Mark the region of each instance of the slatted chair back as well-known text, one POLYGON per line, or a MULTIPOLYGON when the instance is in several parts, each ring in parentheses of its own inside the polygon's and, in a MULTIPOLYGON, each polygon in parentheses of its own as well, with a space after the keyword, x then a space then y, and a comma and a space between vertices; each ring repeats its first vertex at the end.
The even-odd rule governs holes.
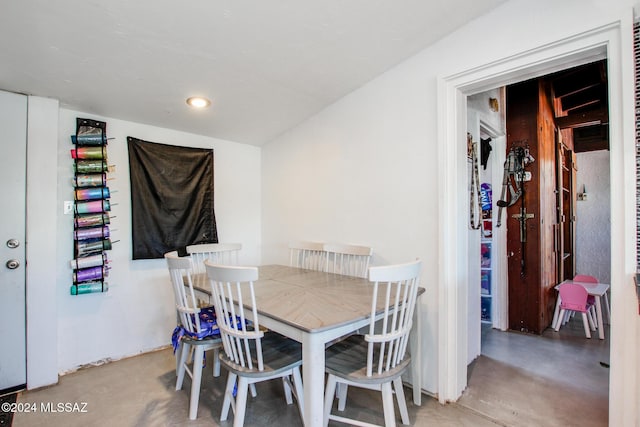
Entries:
POLYGON ((304 241, 289 242, 290 262, 290 266, 300 268, 322 271, 325 266, 325 258, 324 245, 323 243, 304 241))
POLYGON ((373 426, 373 424, 331 413, 335 393, 339 398, 338 411, 344 411, 346 401, 346 388, 354 386, 380 391, 382 395, 385 426, 395 426, 394 401, 395 396, 403 424, 410 424, 402 382, 402 376, 408 367, 411 359, 407 350, 416 302, 421 262, 417 260, 409 263, 369 268, 369 279, 373 284, 373 295, 371 305, 371 314, 368 333, 364 335, 352 335, 327 348, 325 352, 325 366, 328 374, 324 405, 324 426, 332 419, 350 425, 373 426))
POLYGON ((225 354, 220 354, 220 362, 227 368, 228 376, 220 418, 221 422, 226 420, 230 409, 234 411, 234 427, 243 426, 246 408, 248 388, 259 382, 277 379, 283 380, 285 397, 288 404, 292 403, 295 395, 301 413, 304 406, 303 389, 300 368, 302 361, 302 351, 300 343, 273 332, 263 332, 260 327, 259 319, 254 289, 254 283, 258 278, 259 273, 257 267, 246 267, 217 265, 208 260, 205 264, 218 319, 225 354), (246 313, 241 307, 252 307, 246 313))
POLYGON ((225 352, 228 358, 238 365, 250 370, 262 371, 264 367, 261 340, 264 335, 260 328, 254 290, 254 281, 258 279, 258 269, 254 267, 243 267, 215 265, 210 261, 206 261, 207 273, 211 283, 214 304, 217 313, 227 313, 223 316, 218 316, 218 325, 220 329, 225 352), (251 304, 252 310, 248 316, 238 307, 243 307, 245 301, 251 304))
POLYGON ((180 325, 186 330, 195 334, 202 332, 200 321, 198 314, 200 311, 193 287, 192 274, 193 267, 190 257, 179 257, 177 252, 173 251, 164 255, 166 260, 170 275, 174 294, 175 305, 180 325))
POLYGON ((197 274, 205 272, 204 261, 206 260, 210 260, 217 264, 228 265, 238 265, 239 253, 242 248, 241 243, 212 243, 208 244, 204 244, 190 245, 186 247, 186 251, 191 257, 194 263, 194 268, 197 274))
POLYGON ((204 261, 209 260, 217 264, 228 265, 238 265, 239 257, 239 253, 242 248, 241 243, 212 243, 208 244, 204 244, 190 245, 186 247, 186 251, 190 256, 193 262, 194 274, 193 278, 196 288, 207 289, 209 287, 204 264, 204 261))
POLYGON ((405 359, 416 301, 421 263, 420 259, 409 263, 389 266, 371 267, 369 271, 369 279, 374 285, 369 332, 364 338, 368 343, 367 376, 378 375, 396 367, 405 359), (382 308, 383 315, 381 320, 375 321, 376 314, 382 308))
POLYGON ((326 252, 325 261, 325 271, 350 276, 366 278, 370 261, 373 251, 371 247, 357 245, 337 244, 324 244, 324 251, 326 252))

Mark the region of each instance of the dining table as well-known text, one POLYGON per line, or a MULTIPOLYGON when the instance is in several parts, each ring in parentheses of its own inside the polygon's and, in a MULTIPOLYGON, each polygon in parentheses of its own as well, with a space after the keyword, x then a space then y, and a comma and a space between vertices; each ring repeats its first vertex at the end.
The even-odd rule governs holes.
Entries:
MULTIPOLYGON (((606 295, 611 285, 604 283, 595 283, 570 280, 565 280, 554 287, 557 291, 564 283, 573 283, 581 285, 587 290, 588 294, 595 297, 595 302, 599 339, 604 339, 604 327, 602 303, 602 299, 605 298, 605 308, 608 320, 610 323, 610 309, 606 295)), ((558 294, 552 322, 552 327, 555 327, 557 323, 563 321, 559 318, 560 306, 561 302, 560 295, 558 294)))
MULTIPOLYGON (((325 367, 325 346, 338 339, 368 326, 370 322, 373 287, 369 279, 281 265, 265 265, 259 267, 259 279, 253 283, 257 308, 262 326, 302 343, 304 406, 303 420, 306 427, 314 427, 323 425, 323 414, 325 367)), ((413 389, 413 400, 416 405, 421 405, 421 363, 420 320, 420 300, 417 301, 410 341, 411 364, 410 379, 413 389)), ((211 290, 199 283, 197 291, 203 295, 211 295, 211 290)), ((245 303, 244 310, 251 310, 251 303, 245 303)), ((418 295, 424 294, 424 288, 419 288, 418 295)))

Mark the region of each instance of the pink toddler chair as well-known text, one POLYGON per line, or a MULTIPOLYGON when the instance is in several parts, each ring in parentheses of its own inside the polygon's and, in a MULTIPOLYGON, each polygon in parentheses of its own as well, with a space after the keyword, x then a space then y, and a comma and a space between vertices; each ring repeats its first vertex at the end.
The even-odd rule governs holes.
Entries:
MULTIPOLYGON (((583 275, 579 274, 574 276, 573 281, 575 282, 592 283, 596 284, 600 282, 596 277, 588 275, 583 275)), ((595 311, 595 296, 589 294, 587 301, 588 304, 592 305, 591 315, 595 322, 597 318, 595 311)), ((604 295, 604 303, 607 314, 609 317, 609 303, 608 298, 606 292, 604 295)))
MULTIPOLYGON (((567 311, 581 312, 582 316, 585 333, 587 338, 591 338, 590 325, 588 318, 588 312, 591 306, 587 301, 589 295, 587 290, 581 285, 574 283, 565 283, 560 286, 559 290, 561 301, 559 319, 563 319, 567 311)), ((555 331, 558 331, 562 322, 558 321, 556 324, 555 331)))
MULTIPOLYGON (((587 275, 581 275, 579 274, 574 276, 573 280, 574 282, 593 283, 595 284, 599 283, 598 279, 593 276, 587 275)), ((595 304, 595 297, 589 294, 587 302, 591 304, 595 304)))

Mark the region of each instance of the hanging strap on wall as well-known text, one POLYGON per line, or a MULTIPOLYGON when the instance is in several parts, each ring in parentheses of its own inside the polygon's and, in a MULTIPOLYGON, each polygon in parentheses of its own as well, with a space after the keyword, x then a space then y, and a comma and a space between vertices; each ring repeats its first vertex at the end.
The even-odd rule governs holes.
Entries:
POLYGON ((475 230, 481 228, 482 203, 481 196, 477 150, 477 143, 473 142, 473 138, 471 134, 467 132, 467 145, 468 157, 471 163, 470 204, 469 202, 470 214, 470 228, 475 230))

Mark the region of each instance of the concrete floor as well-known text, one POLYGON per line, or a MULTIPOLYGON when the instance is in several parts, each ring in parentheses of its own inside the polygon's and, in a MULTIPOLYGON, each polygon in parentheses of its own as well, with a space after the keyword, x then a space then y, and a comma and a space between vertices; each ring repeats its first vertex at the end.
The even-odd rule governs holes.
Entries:
MULTIPOLYGON (((458 402, 444 405, 425 395, 421 407, 413 406, 410 388, 405 388, 411 424, 415 426, 558 426, 579 425, 583 427, 608 425, 608 369, 599 363, 609 361, 609 340, 585 339, 580 319, 574 319, 559 332, 547 331, 541 336, 498 331, 483 327, 482 355, 469 366, 469 386, 458 402)), ((175 362, 171 352, 167 349, 81 370, 61 377, 58 385, 19 394, 18 402, 39 409, 34 413, 16 413, 13 422, 13 427, 56 426, 232 426, 232 414, 226 422, 218 421, 226 373, 218 378, 207 376, 203 381, 197 421, 189 421, 187 417, 190 381, 186 378, 184 390, 175 391, 175 362), (68 404, 71 412, 42 412, 42 407, 57 407, 58 403, 68 404)), ((296 405, 286 406, 280 381, 257 384, 258 398, 248 400, 246 426, 303 426, 296 405)), ((347 413, 370 422, 383 423, 381 401, 378 393, 349 388, 347 413)), ((208 359, 207 368, 213 366, 208 359)))

